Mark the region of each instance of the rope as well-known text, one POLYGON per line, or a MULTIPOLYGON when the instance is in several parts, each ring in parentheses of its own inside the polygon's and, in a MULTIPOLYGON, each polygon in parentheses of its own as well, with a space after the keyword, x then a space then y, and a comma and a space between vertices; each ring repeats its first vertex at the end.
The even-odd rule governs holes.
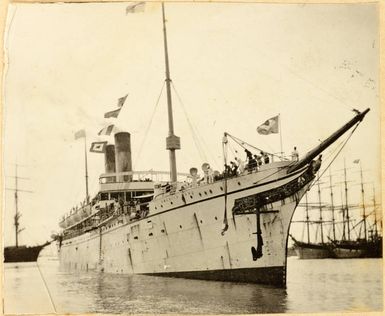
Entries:
MULTIPOLYGON (((223 237, 225 233, 228 229, 227 212, 227 171, 225 167, 224 174, 224 211, 223 228, 221 232, 221 234, 223 237)), ((224 138, 222 144, 223 153, 224 159, 224 163, 226 167, 227 164, 227 157, 226 144, 228 143, 227 136, 224 136, 224 138)))
POLYGON ((36 264, 38 268, 38 270, 41 276, 45 287, 47 291, 48 295, 50 299, 51 304, 54 310, 54 311, 56 315, 57 311, 54 303, 50 292, 47 285, 46 281, 41 271, 40 267, 38 263, 36 263, 36 264))
POLYGON ((358 122, 349 135, 342 145, 340 149, 339 149, 337 153, 331 161, 323 171, 317 180, 313 182, 309 188, 309 190, 318 182, 323 175, 329 168, 334 161, 338 156, 349 140, 357 128, 360 123, 361 122, 358 122))
POLYGON ((204 152, 203 147, 199 142, 200 142, 194 127, 187 113, 186 109, 182 100, 173 83, 172 82, 172 87, 177 97, 182 109, 186 119, 192 135, 194 143, 198 151, 198 153, 203 161, 207 161, 207 158, 204 152))
MULTIPOLYGON (((147 126, 146 130, 145 135, 139 148, 138 152, 136 156, 135 161, 138 161, 139 158, 145 142, 147 138, 148 134, 149 131, 152 124, 155 113, 157 108, 159 104, 160 99, 165 85, 165 81, 164 81, 159 95, 156 103, 153 109, 153 111, 150 118, 149 123, 147 126)), ((134 167, 133 169, 135 169, 135 164, 134 167)))
POLYGON ((206 158, 205 152, 209 153, 210 158, 214 163, 217 168, 220 169, 220 166, 218 166, 217 161, 211 151, 209 146, 207 146, 206 142, 205 142, 203 137, 198 133, 198 129, 194 126, 189 117, 181 97, 175 87, 173 82, 171 82, 174 91, 180 104, 187 121, 192 134, 194 143, 197 149, 201 159, 204 161, 208 161, 207 156, 206 158), (205 146, 206 150, 204 148, 205 146))
POLYGON ((279 155, 274 154, 266 151, 262 149, 252 145, 232 135, 228 133, 226 134, 235 142, 240 146, 245 149, 246 149, 245 144, 250 147, 256 150, 265 152, 266 153, 272 156, 277 157, 281 159, 282 157, 279 155))

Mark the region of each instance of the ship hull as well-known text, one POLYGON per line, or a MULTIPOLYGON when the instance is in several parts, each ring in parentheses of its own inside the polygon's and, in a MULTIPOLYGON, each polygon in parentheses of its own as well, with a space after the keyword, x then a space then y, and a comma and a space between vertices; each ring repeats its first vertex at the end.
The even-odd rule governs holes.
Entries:
POLYGON ((330 258, 334 257, 332 253, 328 247, 326 245, 316 244, 301 243, 297 242, 295 246, 295 250, 299 259, 323 259, 330 258))
POLYGON ((370 258, 382 258, 382 237, 380 237, 374 240, 370 240, 369 242, 367 242, 365 249, 365 257, 370 258))
POLYGON ((364 249, 358 248, 351 248, 337 247, 333 249, 334 255, 335 253, 336 258, 340 259, 359 258, 364 257, 365 253, 364 249))
POLYGON ((41 246, 29 247, 22 246, 20 247, 5 247, 4 250, 4 261, 5 263, 12 262, 36 262, 40 252, 44 247, 42 244, 41 246))
POLYGON ((60 262, 64 268, 82 270, 97 270, 109 273, 142 274, 172 277, 225 281, 269 284, 277 286, 284 286, 286 281, 286 251, 290 222, 296 206, 308 188, 313 177, 307 177, 303 184, 304 171, 280 178, 275 174, 275 179, 259 185, 253 174, 228 181, 228 195, 223 194, 224 183, 220 182, 197 188, 185 194, 180 201, 178 195, 159 201, 154 205, 159 212, 132 223, 127 216, 120 216, 98 228, 78 236, 63 240, 60 250, 60 262), (277 199, 265 205, 259 219, 261 240, 257 240, 257 216, 255 212, 232 213, 235 205, 243 205, 252 198, 271 191, 271 197, 280 195, 275 190, 285 187, 285 192, 292 192, 282 199, 277 199), (225 205, 227 205, 227 229, 222 235, 225 205), (261 247, 262 255, 255 259, 255 248, 261 247))
POLYGON ((245 283, 267 284, 272 285, 281 286, 284 278, 285 278, 285 266, 273 267, 251 268, 228 269, 201 271, 168 272, 164 273, 150 273, 146 275, 170 277, 193 279, 209 280, 214 281, 236 282, 245 283))

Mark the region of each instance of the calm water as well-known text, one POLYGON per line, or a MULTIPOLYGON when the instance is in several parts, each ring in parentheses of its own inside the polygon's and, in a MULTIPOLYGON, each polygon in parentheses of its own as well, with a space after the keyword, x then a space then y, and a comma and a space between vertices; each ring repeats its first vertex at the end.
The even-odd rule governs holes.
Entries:
POLYGON ((288 260, 288 283, 286 289, 278 289, 260 285, 178 279, 144 276, 115 275, 89 272, 85 273, 71 273, 60 269, 57 261, 41 258, 38 263, 5 264, 4 283, 5 314, 36 313, 81 313, 88 312, 121 313, 207 313, 215 314, 238 313, 256 313, 366 311, 379 311, 383 310, 382 299, 382 259, 359 259, 335 260, 331 259, 315 260, 300 260, 291 256, 288 260))

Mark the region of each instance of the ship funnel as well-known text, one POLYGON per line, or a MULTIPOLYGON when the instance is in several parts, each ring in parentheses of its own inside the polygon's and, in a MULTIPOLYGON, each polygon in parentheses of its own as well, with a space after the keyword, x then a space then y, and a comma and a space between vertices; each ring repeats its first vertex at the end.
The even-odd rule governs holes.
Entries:
MULTIPOLYGON (((110 173, 114 173, 116 172, 115 157, 115 146, 112 144, 108 144, 106 147, 104 155, 105 155, 105 172, 106 174, 110 173)), ((116 177, 107 177, 106 180, 108 182, 116 182, 116 177)))
MULTIPOLYGON (((126 132, 119 132, 114 135, 115 141, 115 161, 116 173, 124 172, 128 172, 132 171, 131 148, 130 133, 126 132)), ((118 176, 117 181, 120 182, 126 182, 131 181, 132 177, 130 174, 130 176, 126 175, 127 176, 118 176)))
POLYGON ((109 144, 106 146, 105 155, 105 173, 114 173, 116 172, 115 163, 115 147, 113 144, 109 144))

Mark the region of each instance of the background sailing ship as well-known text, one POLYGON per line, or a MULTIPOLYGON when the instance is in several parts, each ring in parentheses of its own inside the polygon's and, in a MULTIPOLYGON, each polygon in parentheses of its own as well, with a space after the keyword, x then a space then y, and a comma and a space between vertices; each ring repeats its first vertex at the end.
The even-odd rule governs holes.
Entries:
POLYGON ((18 188, 18 180, 23 179, 27 179, 18 176, 18 166, 16 163, 15 168, 15 176, 12 177, 15 179, 15 188, 6 188, 6 190, 13 191, 14 195, 14 203, 15 207, 14 220, 15 246, 8 246, 4 247, 4 262, 31 262, 36 261, 38 257, 41 250, 46 246, 50 244, 50 242, 47 242, 41 245, 33 246, 19 245, 19 234, 26 228, 20 228, 20 218, 22 214, 19 210, 19 192, 32 192, 27 190, 22 190, 18 188))
POLYGON ((350 186, 359 186, 361 199, 358 203, 355 198, 356 203, 352 203, 352 194, 357 195, 358 191, 356 190, 349 194, 349 189, 346 163, 346 158, 342 171, 342 181, 337 183, 332 180, 337 178, 337 174, 333 176, 329 168, 329 175, 325 175, 324 180, 328 179, 328 181, 317 180, 317 188, 318 202, 308 202, 308 196, 303 206, 305 216, 304 220, 294 220, 294 223, 303 224, 303 230, 302 237, 298 239, 292 236, 297 253, 301 259, 340 258, 377 258, 382 257, 382 215, 380 211, 380 205, 376 203, 376 195, 372 182, 364 183, 363 172, 360 159, 355 159, 352 164, 359 164, 359 170, 351 172, 359 172, 359 183, 350 186), (371 202, 365 196, 365 190, 370 184, 372 188, 371 202), (339 190, 341 193, 341 198, 338 206, 335 195, 339 190), (321 200, 321 183, 328 184, 323 187, 324 197, 324 201, 321 200), (318 219, 314 219, 314 214, 310 217, 309 212, 314 213, 315 210, 319 215, 318 219), (329 195, 327 203, 325 193, 329 195), (315 231, 315 236, 311 236, 315 231), (310 242, 312 237, 313 243, 310 242))

